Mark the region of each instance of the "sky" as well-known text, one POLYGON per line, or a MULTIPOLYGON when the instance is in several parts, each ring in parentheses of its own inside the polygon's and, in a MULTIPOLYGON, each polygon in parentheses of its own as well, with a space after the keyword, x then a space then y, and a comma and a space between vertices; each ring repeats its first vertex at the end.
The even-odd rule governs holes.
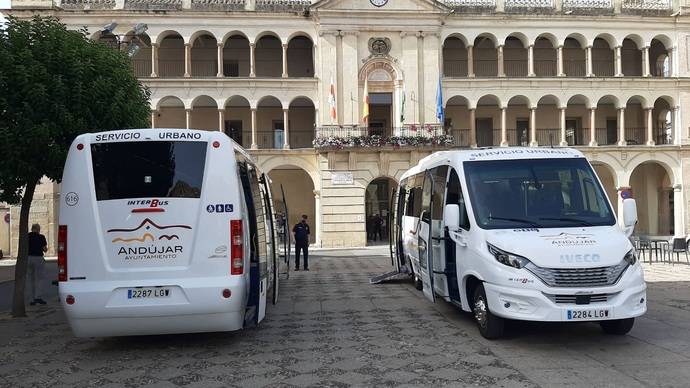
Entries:
POLYGON ((8 9, 10 8, 10 4, 11 0, 0 0, 0 9, 8 9))

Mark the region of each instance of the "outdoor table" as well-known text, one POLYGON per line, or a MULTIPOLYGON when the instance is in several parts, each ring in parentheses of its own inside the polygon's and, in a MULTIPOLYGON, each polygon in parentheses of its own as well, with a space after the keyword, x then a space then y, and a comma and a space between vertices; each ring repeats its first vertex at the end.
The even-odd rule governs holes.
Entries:
POLYGON ((671 236, 649 236, 650 248, 650 265, 651 263, 651 255, 654 250, 654 257, 658 263, 658 254, 661 250, 662 260, 664 262, 664 257, 663 244, 669 244, 669 240, 671 239, 671 236))

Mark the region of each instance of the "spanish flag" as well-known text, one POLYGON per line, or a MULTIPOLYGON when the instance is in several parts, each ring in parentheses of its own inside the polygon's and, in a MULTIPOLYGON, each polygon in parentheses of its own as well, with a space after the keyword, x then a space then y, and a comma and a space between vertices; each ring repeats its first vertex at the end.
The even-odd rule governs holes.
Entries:
POLYGON ((368 126, 369 108, 369 100, 368 85, 368 81, 369 80, 365 79, 364 90, 363 100, 362 113, 362 119, 364 126, 368 126))

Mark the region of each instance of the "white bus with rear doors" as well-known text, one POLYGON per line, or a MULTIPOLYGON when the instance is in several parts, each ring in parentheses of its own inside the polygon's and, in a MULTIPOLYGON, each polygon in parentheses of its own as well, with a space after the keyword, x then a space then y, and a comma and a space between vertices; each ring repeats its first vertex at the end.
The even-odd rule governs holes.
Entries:
POLYGON ((624 219, 620 227, 598 178, 589 163, 579 151, 565 148, 503 148, 437 152, 425 158, 403 175, 393 201, 392 254, 399 271, 413 273, 418 288, 432 301, 440 297, 466 311, 472 311, 482 336, 495 339, 503 334, 505 319, 567 322, 598 321, 605 333, 625 334, 633 327, 634 318, 646 313, 646 288, 641 267, 630 239, 637 217, 634 199, 623 200, 624 219))
POLYGON ((276 302, 278 294, 278 272, 272 205, 268 178, 258 170, 252 159, 239 145, 220 132, 174 129, 136 129, 79 135, 71 145, 65 165, 61 187, 58 239, 59 296, 70 326, 76 336, 87 337, 231 331, 258 324, 265 316, 267 296, 276 302))

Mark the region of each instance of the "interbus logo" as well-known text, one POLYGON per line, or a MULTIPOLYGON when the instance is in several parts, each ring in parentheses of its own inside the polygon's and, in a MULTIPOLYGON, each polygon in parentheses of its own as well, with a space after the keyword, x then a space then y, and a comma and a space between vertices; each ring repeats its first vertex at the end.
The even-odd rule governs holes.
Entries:
POLYGON ((160 206, 165 206, 169 204, 167 200, 162 201, 157 199, 152 199, 150 200, 131 200, 127 202, 127 205, 134 206, 148 205, 148 207, 131 209, 133 213, 161 212, 166 211, 160 206))

